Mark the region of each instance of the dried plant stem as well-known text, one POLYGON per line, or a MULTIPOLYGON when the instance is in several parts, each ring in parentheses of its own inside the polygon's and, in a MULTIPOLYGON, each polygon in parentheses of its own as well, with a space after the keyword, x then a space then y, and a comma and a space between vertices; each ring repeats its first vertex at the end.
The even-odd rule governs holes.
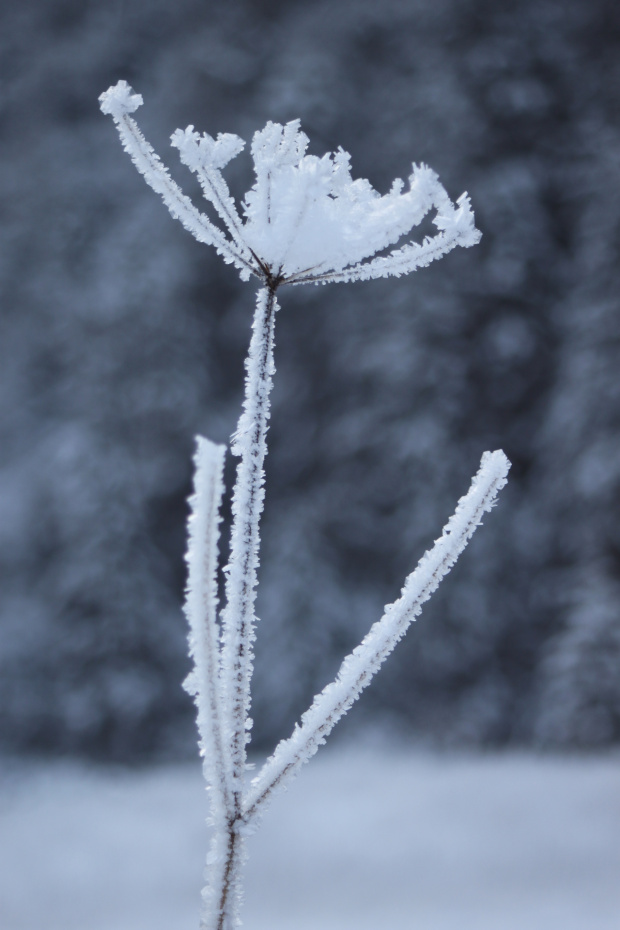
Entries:
MULTIPOLYGON (((247 367, 244 408, 231 447, 240 458, 233 498, 233 521, 226 587, 227 604, 222 614, 222 648, 212 634, 205 642, 217 655, 205 658, 205 669, 209 675, 218 667, 217 704, 211 699, 213 721, 222 727, 214 730, 213 748, 225 756, 222 764, 204 769, 212 784, 212 818, 214 834, 208 859, 209 884, 204 893, 203 930, 235 930, 242 898, 241 875, 246 856, 245 834, 258 823, 268 801, 309 759, 365 687, 457 559, 505 483, 510 464, 502 452, 484 453, 479 471, 439 539, 408 578, 398 601, 388 606, 382 619, 372 627, 367 637, 343 663, 336 680, 317 697, 290 738, 282 741, 244 796, 243 779, 246 766, 246 746, 249 736, 250 681, 253 667, 254 614, 259 556, 259 524, 264 502, 264 464, 272 382, 277 280, 271 279, 258 293, 247 367)), ((218 484, 202 479, 210 502, 204 526, 214 526, 218 484)), ((208 574, 213 575, 213 544, 209 547, 208 574)), ((213 681, 204 684, 204 696, 213 695, 213 681)), ((221 465, 221 459, 213 454, 211 460, 221 465)), ((200 493, 197 477, 196 498, 200 493)))
POLYGON ((264 461, 267 450, 266 439, 273 372, 274 326, 278 304, 276 298, 277 282, 259 289, 246 368, 245 400, 243 410, 232 445, 233 453, 240 455, 232 506, 233 517, 229 563, 226 569, 226 606, 222 613, 222 644, 221 667, 226 673, 221 678, 221 696, 223 740, 230 762, 232 789, 226 805, 223 822, 215 822, 216 832, 224 832, 226 839, 214 837, 209 859, 215 866, 210 874, 211 884, 205 899, 206 910, 203 919, 203 930, 227 930, 235 926, 241 898, 240 874, 245 855, 244 840, 238 829, 242 822, 243 805, 242 796, 246 757, 246 744, 249 738, 250 681, 253 667, 254 614, 259 556, 259 524, 264 502, 264 461))
POLYGON ((239 923, 238 917, 242 898, 241 876, 242 868, 246 858, 245 839, 237 830, 240 817, 229 819, 226 825, 226 853, 222 868, 217 869, 216 876, 219 880, 219 887, 213 890, 212 902, 216 905, 215 921, 210 915, 205 915, 207 919, 202 922, 201 926, 202 930, 233 930, 239 923))
POLYGON ((222 614, 223 632, 223 665, 230 680, 223 683, 226 692, 224 703, 229 713, 225 725, 232 761, 234 813, 238 814, 246 759, 245 745, 249 737, 247 724, 250 699, 249 688, 252 669, 257 571, 259 559, 259 523, 264 501, 264 461, 267 450, 266 442, 269 414, 269 395, 272 388, 274 327, 277 304, 274 288, 262 288, 258 293, 252 336, 247 362, 246 389, 244 408, 233 442, 232 451, 240 456, 232 504, 233 520, 226 586, 226 607, 222 614))
POLYGON ((204 773, 210 789, 213 836, 207 860, 208 885, 203 892, 202 930, 234 930, 239 924, 242 867, 245 860, 245 834, 258 823, 270 798, 309 759, 365 687, 456 560, 506 480, 509 464, 502 452, 485 453, 479 471, 441 536, 408 578, 400 596, 344 663, 335 681, 317 696, 290 738, 282 741, 245 794, 246 747, 253 721, 249 718, 259 547, 259 526, 264 500, 264 465, 273 373, 274 326, 277 309, 276 292, 280 284, 333 283, 403 275, 429 264, 459 245, 468 248, 481 239, 466 193, 453 204, 436 174, 426 165, 413 165, 408 191, 398 178, 383 197, 366 181, 352 179, 348 154, 341 149, 320 159, 306 153, 308 141, 297 119, 284 125, 270 122, 253 136, 252 149, 256 179, 239 212, 221 171, 244 146, 243 140, 230 134, 198 134, 191 125, 171 137, 183 163, 196 174, 206 198, 215 209, 226 230, 222 230, 181 191, 131 116, 144 101, 122 80, 100 96, 101 109, 115 121, 123 146, 146 181, 162 198, 171 214, 199 241, 214 246, 227 263, 235 265, 244 281, 253 275, 260 280, 246 371, 244 407, 231 448, 240 459, 233 496, 230 558, 226 568, 226 605, 217 621, 217 558, 224 449, 199 438, 188 555, 189 573, 186 607, 190 628, 190 651, 196 665, 185 685, 196 701, 204 773), (397 245, 433 209, 436 235, 397 245))
POLYGON ((510 464, 502 451, 484 452, 479 470, 472 480, 468 493, 461 498, 454 513, 431 549, 424 554, 416 568, 407 578, 399 599, 386 607, 383 617, 373 625, 362 643, 344 659, 336 679, 318 695, 289 739, 282 740, 254 780, 245 798, 244 820, 248 825, 258 820, 274 792, 283 787, 312 756, 366 687, 431 596, 462 553, 486 512, 492 509, 499 491, 505 484, 510 464))

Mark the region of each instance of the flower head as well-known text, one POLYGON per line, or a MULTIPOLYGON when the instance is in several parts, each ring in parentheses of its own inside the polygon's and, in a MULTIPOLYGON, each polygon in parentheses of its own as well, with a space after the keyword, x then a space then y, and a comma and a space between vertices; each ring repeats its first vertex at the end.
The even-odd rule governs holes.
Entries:
POLYGON ((275 283, 292 283, 346 281, 405 274, 445 254, 457 245, 472 246, 480 240, 467 194, 452 203, 434 171, 424 165, 413 166, 407 190, 399 178, 383 197, 364 179, 352 179, 349 154, 340 149, 321 158, 307 154, 308 139, 297 120, 282 125, 270 122, 254 135, 251 148, 256 179, 239 212, 221 172, 225 165, 243 149, 245 142, 233 134, 221 134, 216 138, 196 132, 193 126, 174 132, 171 144, 178 149, 182 162, 198 176, 206 199, 213 204, 227 231, 220 229, 179 190, 129 114, 143 102, 124 81, 100 96, 101 109, 115 120, 124 145, 149 184, 160 194, 171 212, 200 240, 214 245, 225 259, 238 267, 244 279, 252 274, 275 283), (434 208, 437 234, 418 243, 414 241, 372 259, 404 237, 434 208))

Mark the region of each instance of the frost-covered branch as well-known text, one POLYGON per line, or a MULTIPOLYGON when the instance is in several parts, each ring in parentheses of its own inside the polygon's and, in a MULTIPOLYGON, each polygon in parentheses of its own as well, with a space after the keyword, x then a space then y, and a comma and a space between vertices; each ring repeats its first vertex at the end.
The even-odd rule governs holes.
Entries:
POLYGON ((458 503, 456 510, 431 550, 425 553, 415 570, 408 577, 398 600, 387 606, 381 620, 375 623, 362 643, 343 661, 337 678, 318 695, 289 739, 282 741, 252 783, 244 804, 244 821, 249 824, 260 813, 275 790, 284 786, 303 764, 311 758, 339 720, 346 713, 420 612, 423 604, 427 601, 453 566, 481 521, 482 515, 493 507, 498 493, 505 484, 510 464, 502 451, 483 454, 480 468, 473 480, 469 491, 458 503))
POLYGON ((217 445, 202 437, 198 437, 195 458, 194 495, 189 499, 192 512, 189 521, 189 536, 187 557, 188 575, 185 610, 189 626, 189 651, 195 665, 184 683, 184 687, 195 700, 197 707, 197 721, 204 772, 211 791, 212 816, 228 817, 232 808, 232 788, 229 761, 224 751, 222 736, 222 708, 219 629, 217 621, 217 580, 220 509, 224 488, 222 476, 226 447, 217 445))
POLYGON ((259 554, 259 522, 264 500, 264 459, 267 451, 266 438, 269 416, 269 398, 274 370, 273 356, 275 315, 278 307, 274 289, 262 288, 258 294, 249 353, 246 363, 246 386, 244 407, 231 447, 234 454, 240 456, 232 505, 233 519, 229 563, 226 569, 226 607, 222 614, 223 632, 223 666, 228 673, 224 683, 225 729, 227 741, 230 748, 236 813, 240 811, 242 783, 246 760, 246 744, 250 737, 251 722, 248 714, 250 702, 250 680, 253 666, 254 612, 259 554))
POLYGON ((291 278, 286 282, 291 284, 320 283, 341 283, 408 274, 442 257, 458 246, 467 247, 477 244, 480 240, 480 233, 475 227, 473 214, 468 195, 463 193, 454 206, 450 201, 444 189, 435 176, 437 195, 432 205, 438 209, 437 215, 433 221, 440 231, 434 237, 427 237, 420 243, 412 242, 392 251, 384 256, 379 256, 372 260, 349 266, 338 272, 322 272, 316 268, 291 278))
POLYGON ((216 141, 205 132, 202 136, 195 131, 192 125, 185 130, 176 129, 171 138, 172 145, 179 150, 181 161, 195 173, 201 185, 205 198, 212 203, 228 229, 241 254, 252 265, 252 256, 243 239, 241 218, 220 170, 245 147, 245 142, 237 136, 230 134, 218 134, 216 141))
POLYGON ((186 603, 190 648, 195 667, 185 683, 196 704, 204 773, 211 793, 213 837, 207 860, 208 885, 203 892, 202 930, 234 930, 239 924, 246 833, 256 825, 271 795, 286 783, 311 756, 368 683, 457 558, 505 482, 509 464, 502 452, 486 453, 468 494, 462 499, 442 535, 407 580, 401 595, 342 665, 337 679, 319 694, 289 739, 281 742, 244 797, 243 782, 251 721, 249 717, 259 548, 259 524, 264 502, 264 465, 272 383, 276 293, 281 284, 346 282, 408 273, 446 254, 456 246, 470 247, 481 238, 466 194, 453 204, 434 171, 424 165, 414 166, 407 185, 398 179, 383 197, 365 180, 351 178, 350 156, 341 149, 320 158, 306 154, 308 141, 297 120, 284 125, 270 122, 253 137, 251 149, 256 179, 239 210, 221 173, 226 164, 244 148, 244 141, 231 134, 201 135, 191 126, 171 136, 183 163, 197 176, 204 194, 227 229, 227 236, 183 194, 130 116, 143 102, 123 80, 100 96, 101 111, 113 117, 124 147, 149 185, 161 196, 169 210, 198 241, 214 246, 226 262, 234 264, 245 281, 253 274, 263 283, 258 293, 246 372, 244 408, 231 447, 240 458, 232 502, 233 523, 226 577, 226 604, 217 623, 217 581, 218 511, 222 495, 223 448, 199 438, 188 553, 189 574, 186 603), (420 242, 399 243, 433 209, 437 235, 420 242))
POLYGON ((210 817, 213 833, 207 860, 208 882, 202 893, 203 901, 202 930, 223 930, 225 918, 231 917, 230 927, 234 925, 240 899, 240 889, 235 886, 235 876, 240 875, 237 860, 244 854, 240 846, 241 840, 233 830, 235 816, 230 754, 223 738, 223 704, 219 627, 217 621, 217 579, 220 508, 224 487, 222 478, 225 448, 198 436, 195 459, 194 493, 190 500, 189 538, 187 555, 188 575, 185 610, 189 625, 189 649, 195 665, 183 685, 195 699, 203 769, 210 794, 210 817))
POLYGON ((200 213, 189 199, 172 179, 164 165, 142 134, 131 114, 143 104, 142 95, 132 93, 132 89, 122 80, 99 97, 102 113, 112 116, 123 145, 138 170, 152 189, 161 196, 170 213, 200 242, 214 246, 225 262, 234 264, 245 278, 258 271, 239 250, 236 244, 230 242, 221 231, 205 215, 200 213))
MULTIPOLYGON (((197 616, 198 593, 192 579, 192 567, 196 565, 196 575, 210 579, 208 603, 215 607, 214 554, 216 543, 213 527, 217 525, 215 493, 211 493, 214 450, 221 448, 200 443, 197 461, 196 493, 193 500, 194 513, 191 531, 188 600, 193 652, 196 659, 196 670, 190 678, 190 688, 196 695, 202 744, 213 746, 215 759, 204 767, 208 782, 217 792, 211 811, 214 831, 208 858, 208 883, 203 892, 202 930, 232 930, 237 924, 242 895, 241 871, 245 856, 245 840, 241 830, 242 790, 250 723, 249 714, 256 579, 259 553, 259 521, 264 499, 264 462, 273 370, 274 321, 278 305, 274 287, 261 289, 258 294, 249 354, 246 364, 246 392, 244 408, 233 443, 233 451, 241 457, 233 499, 233 521, 229 563, 226 567, 226 606, 222 614, 222 649, 220 653, 214 619, 205 646, 205 676, 200 675, 192 618, 197 616), (208 743, 203 734, 202 718, 217 720, 217 736, 208 743), (220 746, 223 750, 223 790, 217 790, 220 769, 218 755, 220 746), (205 493, 212 503, 201 504, 196 498, 205 493), (207 542, 202 550, 198 539, 199 532, 206 536, 207 542)), ((218 477, 221 483, 221 459, 218 477)))

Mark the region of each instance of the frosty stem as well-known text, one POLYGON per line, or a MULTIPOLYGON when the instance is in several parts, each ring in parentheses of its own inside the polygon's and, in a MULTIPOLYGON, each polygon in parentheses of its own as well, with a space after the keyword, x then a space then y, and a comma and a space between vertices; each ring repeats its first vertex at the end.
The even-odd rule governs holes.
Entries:
MULTIPOLYGON (((202 930, 232 930, 237 924, 242 895, 241 874, 246 855, 244 833, 257 823, 273 793, 282 787, 313 754, 363 690, 464 549, 485 512, 491 509, 506 480, 509 463, 502 452, 486 453, 471 486, 431 550, 425 554, 407 580, 401 594, 354 652, 344 660, 336 680, 318 696, 288 740, 283 740, 244 796, 243 783, 250 726, 250 683, 253 666, 254 614, 259 556, 259 524, 264 502, 264 464, 274 363, 273 357, 278 278, 265 274, 265 286, 258 291, 246 370, 245 401, 231 450, 240 457, 233 497, 233 522, 226 585, 226 606, 222 614, 222 652, 211 634, 204 643, 218 657, 219 670, 216 702, 213 683, 214 655, 205 657, 204 665, 208 680, 202 683, 215 728, 212 744, 215 765, 205 765, 205 772, 211 784, 214 833, 208 858, 209 886, 205 889, 202 930)), ((202 558, 209 622, 216 604, 213 574, 217 502, 221 491, 221 454, 214 445, 210 456, 198 446, 195 515, 196 524, 189 551, 202 558), (198 532, 206 533, 210 541, 208 548, 199 550, 198 532), (200 494, 209 499, 201 505, 200 494)), ((193 648, 198 674, 200 650, 193 648)), ((203 738, 204 748, 208 751, 209 741, 203 738)), ((196 629, 192 642, 199 641, 196 629)))
POLYGON ((194 494, 190 500, 192 511, 189 523, 188 572, 187 596, 185 610, 190 627, 189 644, 195 667, 184 683, 185 688, 194 698, 197 708, 197 719, 204 773, 211 790, 213 816, 221 819, 231 807, 232 790, 230 768, 222 737, 221 678, 220 671, 217 581, 220 510, 224 490, 223 475, 225 449, 199 436, 195 458, 194 494))
POLYGON ((224 693, 225 723, 232 763, 234 815, 240 812, 242 786, 246 760, 246 743, 249 737, 248 716, 250 700, 250 680, 252 669, 257 571, 259 559, 259 522, 264 500, 264 460, 267 449, 266 442, 269 414, 269 397, 272 385, 275 312, 278 306, 275 295, 276 287, 272 285, 259 289, 248 357, 246 361, 246 383, 244 407, 232 445, 232 452, 240 456, 232 505, 233 520, 226 586, 226 607, 222 614, 223 632, 223 666, 227 671, 228 680, 223 685, 224 693))
POLYGON ((431 596, 455 563, 481 522, 482 516, 493 507, 498 493, 505 484, 510 464, 503 451, 484 452, 479 470, 472 480, 468 493, 459 500, 456 510, 432 548, 423 555, 416 568, 407 578, 399 599, 386 607, 383 617, 374 624, 360 645, 343 661, 336 679, 318 695, 289 739, 281 741, 252 784, 245 800, 244 820, 248 825, 259 818, 274 792, 283 787, 314 754, 336 724, 347 712, 421 611, 423 605, 431 596))
MULTIPOLYGON (((240 456, 232 505, 233 520, 226 585, 226 606, 222 614, 222 667, 226 674, 221 680, 224 741, 229 754, 232 789, 226 813, 226 850, 212 848, 213 859, 220 864, 213 870, 212 883, 206 903, 209 909, 216 908, 217 914, 205 915, 203 928, 222 930, 234 927, 240 901, 240 868, 244 859, 244 841, 237 828, 241 823, 243 779, 246 762, 246 749, 251 723, 249 715, 255 617, 254 611, 259 557, 259 523, 264 501, 264 461, 267 450, 266 439, 274 364, 273 358, 277 279, 268 279, 267 285, 258 291, 249 352, 247 359, 244 408, 232 444, 232 451, 240 456), (220 887, 213 887, 214 880, 220 887)), ((213 847, 220 845, 216 836, 213 847)))
POLYGON ((213 837, 207 862, 208 884, 204 892, 203 930, 234 930, 238 925, 246 831, 257 823, 270 797, 309 759, 364 688, 456 560, 505 481, 509 464, 502 452, 485 453, 479 471, 441 536, 408 578, 398 601, 388 607, 358 648, 344 660, 336 680, 317 696, 288 741, 283 740, 244 796, 243 781, 251 722, 249 718, 259 543, 259 523, 264 501, 264 464, 272 382, 276 291, 280 284, 344 282, 403 275, 429 264, 459 245, 468 248, 481 239, 466 193, 453 204, 434 171, 424 165, 413 165, 408 191, 398 178, 383 197, 366 181, 352 178, 348 154, 341 150, 320 159, 306 153, 308 141, 297 120, 283 126, 270 122, 255 135, 251 146, 257 180, 243 202, 243 219, 220 171, 245 146, 243 140, 230 134, 198 134, 191 125, 171 137, 183 163, 197 175, 205 196, 215 209, 226 230, 217 227, 177 186, 131 116, 144 101, 122 80, 99 97, 102 111, 113 118, 126 151, 149 185, 160 195, 170 212, 200 242, 213 245, 226 262, 234 264, 245 281, 253 274, 260 282, 246 372, 244 408, 232 443, 232 452, 240 458, 233 497, 230 559, 226 569, 226 606, 221 615, 221 636, 217 621, 217 578, 218 510, 223 491, 223 449, 200 438, 190 527, 189 570, 186 610, 190 626, 190 650, 196 666, 185 685, 196 701, 205 775, 210 786, 213 837), (433 209, 438 232, 432 237, 397 245, 433 209))
MULTIPOLYGON (((282 788, 315 752, 365 688, 457 560, 505 484, 510 465, 503 451, 485 452, 477 474, 432 548, 423 555, 414 571, 407 578, 399 599, 386 607, 382 619, 375 623, 360 645, 345 659, 335 680, 318 695, 289 739, 282 740, 246 793, 241 796, 241 774, 237 773, 233 795, 218 791, 213 797, 212 812, 215 829, 208 860, 209 885, 204 894, 203 930, 232 930, 236 926, 242 896, 241 873, 245 858, 245 833, 256 826, 273 794, 282 788)), ((239 538, 247 544, 237 553, 231 553, 231 563, 236 560, 245 570, 234 585, 236 591, 245 592, 245 599, 238 602, 238 615, 230 615, 241 631, 242 610, 246 610, 245 647, 232 656, 236 664, 226 667, 224 650, 221 674, 223 704, 229 714, 249 700, 249 694, 233 692, 234 704, 230 695, 230 686, 249 685, 254 593, 258 559, 257 530, 262 504, 263 465, 268 414, 268 398, 271 385, 275 288, 266 288, 259 293, 246 382, 246 402, 235 444, 242 449, 234 500, 245 503, 244 521, 240 525, 239 538), (241 654, 245 662, 246 678, 242 676, 241 654)), ((196 501, 202 487, 209 492, 209 506, 194 505, 196 517, 209 511, 212 528, 208 538, 214 539, 213 506, 220 488, 216 481, 200 480, 196 478, 196 501)), ((245 760, 246 727, 237 726, 228 745, 229 754, 237 748, 245 760)), ((192 522, 191 549, 195 556, 202 553, 196 531, 208 529, 209 519, 196 520, 196 528, 192 522)), ((222 462, 214 445, 211 460, 222 462)), ((200 651, 192 648, 198 669, 200 651)), ((190 571, 195 561, 190 558, 190 571)))
POLYGON ((223 925, 219 915, 225 913, 232 866, 229 862, 230 846, 235 844, 228 829, 233 810, 230 759, 223 738, 222 677, 220 664, 219 631, 217 620, 217 575, 220 508, 224 491, 223 470, 225 447, 216 445, 199 436, 195 459, 194 493, 190 501, 192 511, 189 523, 188 572, 187 598, 185 608, 190 628, 189 642, 194 668, 183 685, 195 699, 204 775, 209 786, 213 835, 207 861, 209 882, 203 893, 204 904, 202 926, 206 930, 215 930, 223 925))

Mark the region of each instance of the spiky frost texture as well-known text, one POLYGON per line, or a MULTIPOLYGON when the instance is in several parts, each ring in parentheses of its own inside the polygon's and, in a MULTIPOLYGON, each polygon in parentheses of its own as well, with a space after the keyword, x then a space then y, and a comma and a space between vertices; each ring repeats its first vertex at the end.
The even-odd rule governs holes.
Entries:
POLYGON ((223 449, 200 438, 196 459, 196 474, 190 531, 187 613, 190 624, 190 649, 197 665, 186 686, 196 698, 201 745, 205 755, 204 773, 213 793, 211 813, 214 832, 207 860, 207 884, 203 892, 202 930, 229 930, 237 925, 242 896, 241 871, 246 855, 241 816, 243 805, 242 793, 250 726, 250 682, 253 663, 254 613, 259 555, 259 523, 264 501, 264 463, 273 372, 274 324, 278 306, 274 289, 262 288, 258 292, 247 364, 244 408, 232 444, 232 452, 240 457, 232 505, 233 518, 229 562, 226 568, 226 605, 222 613, 222 646, 220 651, 216 621, 217 512, 221 498, 223 449), (205 617, 209 629, 200 636, 200 615, 205 617))
POLYGON ((225 447, 217 445, 202 437, 198 437, 195 457, 194 493, 190 499, 191 513, 188 524, 189 536, 187 557, 188 571, 185 611, 189 626, 189 650, 195 666, 184 682, 184 687, 194 699, 197 707, 197 721, 204 772, 211 794, 211 813, 213 817, 225 816, 231 805, 232 790, 229 760, 224 752, 222 737, 222 722, 219 626, 217 620, 218 599, 217 594, 217 580, 220 507, 224 491, 223 474, 225 447))
POLYGON ((451 204, 437 180, 438 203, 432 203, 439 210, 433 222, 441 230, 437 235, 425 238, 422 243, 411 242, 383 256, 345 268, 341 271, 334 271, 321 274, 317 272, 290 278, 289 283, 295 284, 312 283, 318 284, 350 282, 392 276, 399 277, 426 266, 447 254, 459 245, 466 246, 475 244, 480 240, 480 235, 473 225, 473 216, 468 195, 464 194, 458 199, 456 207, 451 204))
POLYGON ((240 457, 232 505, 233 520, 229 563, 226 569, 226 607, 222 614, 223 632, 223 666, 228 671, 224 686, 225 732, 231 755, 235 812, 240 811, 242 783, 246 760, 246 744, 249 739, 250 678, 252 671, 257 571, 259 560, 259 522, 264 500, 264 459, 267 451, 266 438, 269 416, 269 400, 274 370, 273 352, 275 315, 278 307, 274 289, 262 288, 258 293, 249 352, 246 362, 246 382, 244 408, 231 447, 232 452, 240 457))
POLYGON ((142 134, 134 119, 129 115, 144 103, 141 95, 133 94, 126 82, 122 81, 99 96, 101 111, 112 117, 119 133, 123 147, 130 156, 135 166, 155 192, 161 196, 170 213, 200 242, 214 246, 225 262, 234 264, 246 279, 254 269, 240 251, 235 243, 231 243, 225 236, 205 215, 200 213, 189 199, 172 179, 164 165, 142 134))
MULTIPOLYGON (((217 579, 220 508, 224 491, 223 474, 225 447, 217 445, 202 437, 198 437, 195 457, 194 493, 190 499, 189 537, 187 554, 188 572, 185 611, 189 626, 189 650, 195 666, 183 684, 196 703, 200 750, 203 761, 203 769, 210 797, 210 820, 213 832, 206 864, 207 883, 203 891, 202 930, 217 930, 222 902, 222 890, 226 885, 226 875, 230 868, 230 838, 228 825, 232 817, 233 795, 230 755, 223 742, 223 719, 221 663, 219 626, 217 622, 217 579)), ((229 895, 228 909, 238 904, 239 893, 229 895)))
POLYGON ((188 126, 186 130, 177 129, 171 138, 172 145, 178 149, 181 161, 195 173, 201 185, 205 198, 213 204, 218 214, 227 227, 235 243, 246 260, 251 260, 252 256, 243 239, 241 228, 241 222, 236 205, 222 176, 221 169, 245 147, 245 142, 237 136, 230 134, 218 134, 216 141, 206 133, 201 136, 195 131, 193 126, 188 126))
POLYGON ((431 596, 453 566, 481 522, 482 515, 494 506, 498 492, 505 485, 510 464, 503 452, 484 453, 478 473, 474 476, 468 493, 459 500, 456 510, 431 550, 427 551, 406 581, 399 599, 386 607, 382 619, 374 624, 362 643, 344 660, 335 681, 328 685, 316 698, 289 739, 281 741, 252 784, 245 799, 244 820, 248 825, 261 813, 274 792, 285 785, 314 754, 343 715, 347 712, 421 611, 423 605, 431 596))
POLYGON ((441 257, 458 245, 469 248, 481 239, 466 193, 453 204, 434 171, 425 165, 413 165, 407 191, 401 179, 396 179, 388 193, 382 196, 365 179, 352 179, 349 154, 342 150, 320 157, 306 154, 308 140, 297 119, 284 125, 270 122, 253 136, 251 151, 257 180, 243 202, 243 221, 220 170, 243 149, 245 142, 233 134, 221 134, 216 138, 195 131, 193 125, 172 134, 172 145, 178 149, 182 162, 196 174, 206 199, 212 203, 229 234, 229 238, 180 191, 130 115, 143 101, 123 80, 100 96, 101 111, 113 117, 124 147, 151 187, 161 195, 169 210, 199 241, 214 245, 227 262, 235 264, 244 280, 253 274, 267 283, 333 283, 407 274, 441 257), (420 243, 412 242, 372 260, 373 256, 397 243, 433 209, 438 233, 420 243))
POLYGON ((410 273, 459 246, 473 246, 480 238, 466 193, 453 205, 435 173, 425 165, 413 166, 408 188, 398 179, 383 197, 365 180, 352 180, 349 155, 342 150, 319 158, 306 153, 308 142, 297 120, 284 125, 269 123, 254 135, 251 148, 256 179, 239 212, 220 171, 245 145, 237 136, 198 134, 192 126, 171 136, 183 163, 195 173, 206 197, 227 229, 227 236, 181 192, 130 116, 143 102, 123 80, 100 96, 101 111, 113 117, 124 147, 150 186, 162 197, 170 212, 200 241, 214 246, 226 261, 235 265, 245 281, 253 274, 263 283, 258 293, 246 372, 244 408, 231 447, 240 458, 232 505, 233 521, 226 577, 226 605, 218 628, 216 582, 219 505, 222 494, 223 449, 199 439, 188 554, 189 574, 186 608, 195 668, 185 684, 196 701, 205 775, 211 790, 213 838, 207 861, 207 886, 203 892, 202 930, 234 930, 239 924, 246 833, 255 826, 273 792, 285 784, 312 755, 362 691, 457 558, 505 482, 509 464, 502 452, 485 453, 479 472, 438 541, 407 580, 401 595, 342 665, 337 679, 318 696, 289 739, 282 741, 244 797, 243 781, 250 728, 250 681, 252 672, 260 520, 264 498, 264 464, 272 382, 276 291, 283 284, 343 282, 410 273), (395 247, 433 209, 437 235, 395 247))

